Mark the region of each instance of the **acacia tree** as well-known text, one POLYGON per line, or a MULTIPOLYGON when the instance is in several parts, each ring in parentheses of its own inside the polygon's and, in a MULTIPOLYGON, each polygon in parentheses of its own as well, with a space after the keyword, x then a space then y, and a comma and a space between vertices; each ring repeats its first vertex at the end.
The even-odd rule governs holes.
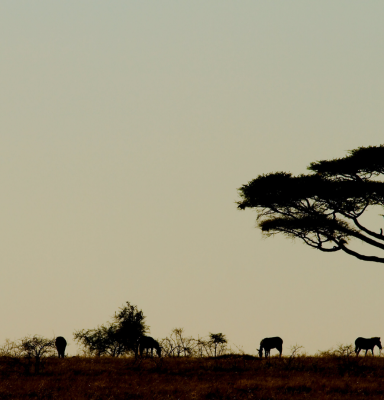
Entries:
POLYGON ((280 172, 261 175, 239 189, 241 200, 237 202, 239 209, 254 208, 257 212, 258 226, 267 237, 279 233, 289 238, 298 238, 311 247, 324 252, 342 251, 361 260, 384 263, 384 257, 363 254, 353 246, 353 239, 359 239, 375 249, 384 250, 384 239, 383 230, 377 231, 367 227, 361 220, 362 215, 372 206, 384 206, 384 183, 380 178, 384 173, 384 145, 377 146, 362 147, 349 151, 347 157, 313 162, 308 168, 312 173, 295 176, 286 172, 280 172))
POLYGON ((47 357, 54 355, 55 351, 55 340, 51 339, 45 338, 39 335, 32 336, 27 336, 21 339, 20 338, 19 350, 19 354, 23 357, 25 357, 29 360, 35 358, 35 372, 38 373, 40 372, 40 368, 42 364, 42 360, 47 357))
POLYGON ((223 353, 224 352, 226 348, 227 340, 224 334, 220 333, 215 334, 211 333, 210 334, 210 341, 209 343, 213 345, 214 349, 214 354, 215 358, 217 355, 217 351, 219 348, 219 355, 223 353))

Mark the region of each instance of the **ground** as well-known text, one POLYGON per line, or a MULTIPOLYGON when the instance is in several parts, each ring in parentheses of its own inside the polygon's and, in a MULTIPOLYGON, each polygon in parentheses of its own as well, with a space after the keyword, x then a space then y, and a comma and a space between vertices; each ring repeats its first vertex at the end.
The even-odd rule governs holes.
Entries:
POLYGON ((384 357, 323 357, 273 357, 268 360, 242 355, 221 358, 149 358, 138 360, 131 358, 96 358, 74 357, 63 359, 52 358, 44 360, 39 373, 35 373, 33 363, 26 360, 14 358, 0 358, 0 399, 115 399, 258 399, 384 399, 384 357))

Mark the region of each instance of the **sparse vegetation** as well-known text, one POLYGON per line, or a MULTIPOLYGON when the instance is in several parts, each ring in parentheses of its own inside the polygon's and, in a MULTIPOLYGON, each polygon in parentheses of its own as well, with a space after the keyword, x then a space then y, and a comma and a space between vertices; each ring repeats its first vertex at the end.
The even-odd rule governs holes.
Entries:
POLYGON ((220 333, 216 334, 209 333, 209 338, 199 337, 197 339, 190 336, 185 336, 183 328, 174 328, 169 336, 159 341, 159 342, 162 347, 163 355, 169 357, 209 357, 223 355, 233 350, 227 348, 227 340, 224 334, 220 333))
POLYGON ((29 373, 31 372, 31 367, 34 360, 34 371, 37 375, 44 366, 44 360, 55 355, 55 340, 46 338, 39 335, 35 335, 33 336, 27 336, 17 341, 12 341, 6 338, 5 344, 0 349, 0 357, 27 361, 23 363, 25 371, 29 373))
POLYGON ((384 357, 355 357, 353 345, 340 345, 335 349, 320 352, 314 356, 307 356, 300 345, 292 346, 288 355, 263 358, 245 354, 243 350, 234 351, 228 346, 227 339, 223 333, 211 333, 206 338, 186 336, 183 328, 174 328, 169 337, 160 340, 164 357, 135 357, 135 336, 147 332, 143 312, 128 303, 114 317, 113 321, 95 329, 75 332, 75 338, 82 346, 82 355, 59 359, 55 352, 55 340, 36 335, 25 337, 15 342, 8 340, 0 348, 0 399, 73 399, 109 399, 113 400, 134 399, 266 399, 286 400, 295 399, 357 399, 361 398, 384 399, 384 357))

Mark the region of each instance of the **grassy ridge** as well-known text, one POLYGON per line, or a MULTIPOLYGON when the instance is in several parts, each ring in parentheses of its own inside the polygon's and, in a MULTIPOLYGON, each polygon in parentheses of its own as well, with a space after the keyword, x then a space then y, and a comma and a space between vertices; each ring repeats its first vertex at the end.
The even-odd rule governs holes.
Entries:
POLYGON ((145 359, 137 361, 131 358, 93 358, 73 357, 62 360, 52 358, 45 361, 42 372, 35 374, 33 368, 29 368, 26 360, 6 357, 0 358, 0 399, 164 399, 327 399, 358 399, 363 398, 384 399, 384 357, 308 357, 260 359, 249 356, 229 356, 221 358, 185 358, 145 359))

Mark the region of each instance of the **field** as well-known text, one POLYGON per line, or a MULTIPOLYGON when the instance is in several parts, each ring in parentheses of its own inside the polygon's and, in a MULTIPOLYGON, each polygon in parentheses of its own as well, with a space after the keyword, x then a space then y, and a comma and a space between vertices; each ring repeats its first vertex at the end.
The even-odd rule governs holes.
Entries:
POLYGON ((74 357, 63 359, 47 358, 41 366, 39 373, 35 373, 33 364, 24 359, 5 357, 0 358, 0 399, 160 399, 349 399, 384 399, 384 357, 328 356, 308 356, 273 358, 267 360, 245 355, 234 355, 217 358, 148 358, 137 360, 130 358, 112 358, 108 357, 96 358, 74 357))

